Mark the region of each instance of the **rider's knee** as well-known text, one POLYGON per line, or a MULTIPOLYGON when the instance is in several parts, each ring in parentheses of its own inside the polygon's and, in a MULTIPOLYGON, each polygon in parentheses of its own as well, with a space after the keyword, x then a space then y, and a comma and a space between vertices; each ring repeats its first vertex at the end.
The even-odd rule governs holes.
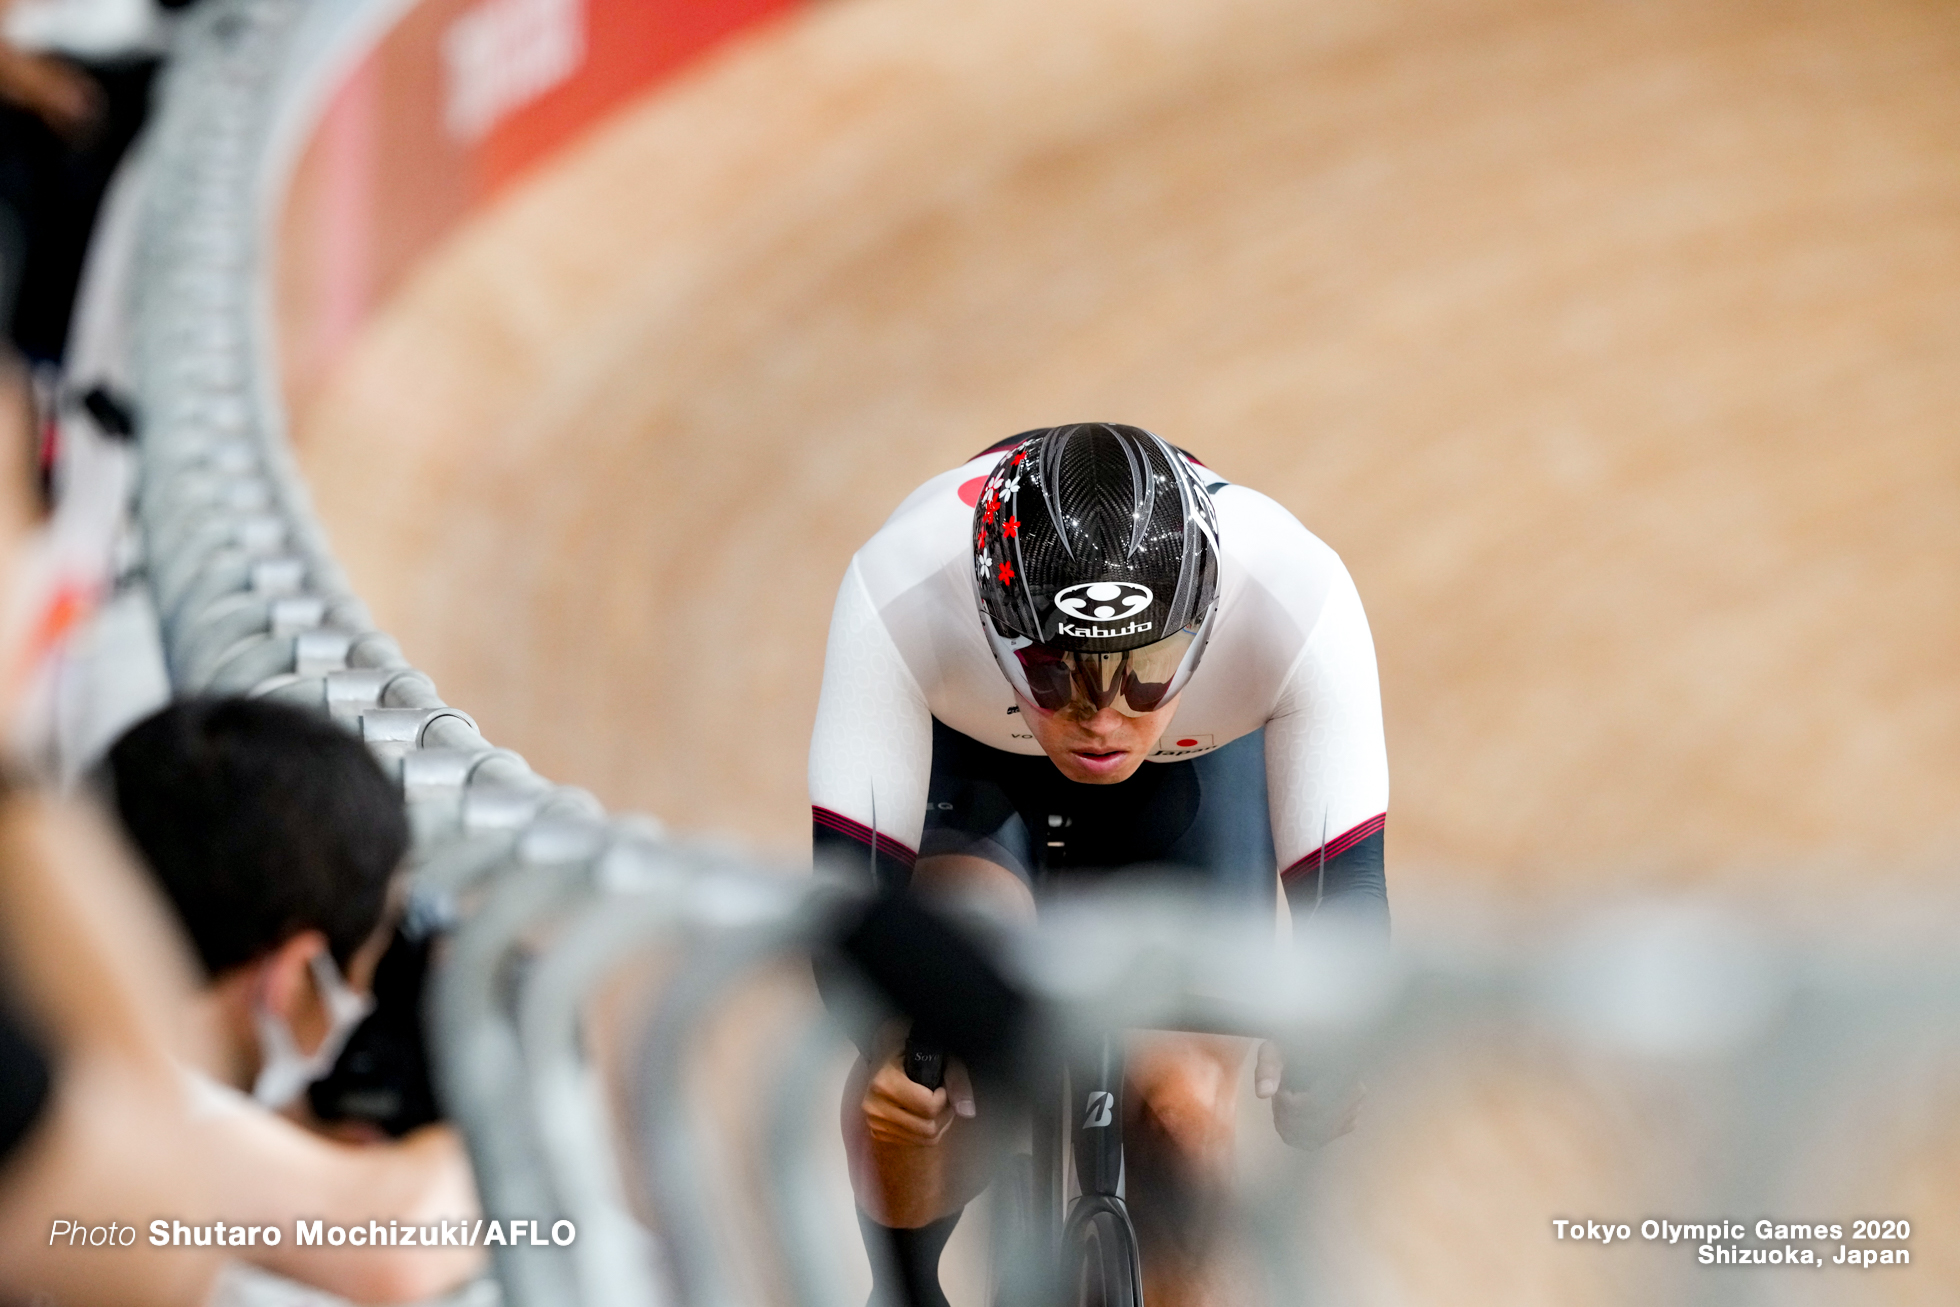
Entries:
POLYGON ((1229 1146, 1236 1121, 1238 1090, 1238 1060, 1220 1049, 1193 1042, 1177 1041, 1155 1047, 1132 1059, 1132 1098, 1144 1134, 1155 1136, 1175 1151, 1195 1158, 1229 1146))
POLYGON ((1168 1079, 1153 1086, 1142 1095, 1142 1112, 1153 1130, 1181 1152, 1201 1152, 1217 1144, 1221 1135, 1229 1136, 1236 1119, 1236 1100, 1234 1095, 1221 1089, 1207 1075, 1195 1074, 1168 1079))

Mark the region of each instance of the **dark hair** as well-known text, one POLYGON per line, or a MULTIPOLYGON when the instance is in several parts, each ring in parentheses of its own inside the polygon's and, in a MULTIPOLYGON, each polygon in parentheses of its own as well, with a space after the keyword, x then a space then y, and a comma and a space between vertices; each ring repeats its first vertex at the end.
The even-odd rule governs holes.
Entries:
POLYGON ((213 976, 259 957, 305 929, 320 929, 342 968, 378 927, 385 911, 389 882, 409 846, 409 830, 400 794, 363 743, 327 717, 294 706, 248 699, 197 699, 175 702, 131 728, 110 750, 108 766, 123 827, 170 897, 207 971, 213 976))

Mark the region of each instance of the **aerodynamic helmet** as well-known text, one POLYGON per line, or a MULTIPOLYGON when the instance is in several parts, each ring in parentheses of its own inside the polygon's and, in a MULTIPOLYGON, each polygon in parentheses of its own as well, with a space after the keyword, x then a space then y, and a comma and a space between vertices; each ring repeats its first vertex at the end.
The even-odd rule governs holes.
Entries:
POLYGON ((1214 504, 1189 457, 1146 429, 1118 424, 1090 423, 1035 430, 1018 438, 983 485, 973 518, 975 584, 983 625, 998 665, 1017 692, 1046 712, 1083 700, 1092 710, 1113 704, 1132 716, 1151 711, 1182 688, 1199 661, 1217 603, 1218 531, 1214 504))

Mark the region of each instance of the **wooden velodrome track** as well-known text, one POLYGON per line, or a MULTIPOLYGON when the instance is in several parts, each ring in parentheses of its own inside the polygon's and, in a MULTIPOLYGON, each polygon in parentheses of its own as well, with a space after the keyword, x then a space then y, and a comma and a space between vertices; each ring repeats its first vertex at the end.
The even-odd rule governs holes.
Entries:
POLYGON ((1425 883, 1530 888, 1696 882, 1721 873, 1776 886, 1940 872, 1960 848, 1960 180, 1960 18, 1916 0, 1807 3, 1085 0, 961 7, 907 0, 836 0, 755 35, 600 131, 442 248, 382 313, 295 430, 336 547, 380 620, 494 738, 611 803, 791 852, 805 840, 804 758, 829 607, 846 558, 913 485, 1013 429, 1096 416, 1147 424, 1282 502, 1344 555, 1367 601, 1381 659, 1394 788, 1390 852, 1400 899, 1425 883))
MULTIPOLYGON (((830 604, 846 558, 914 484, 1017 428, 1092 417, 1144 423, 1282 502, 1345 556, 1369 608, 1381 661, 1392 765, 1391 887, 1405 922, 1471 895, 1575 897, 1640 887, 1724 885, 1763 906, 1836 908, 1876 886, 1924 894, 1960 853, 1960 14, 1925 0, 1738 2, 1559 0, 997 0, 833 0, 743 40, 584 141, 442 247, 383 310, 294 428, 337 550, 380 621, 493 738, 608 802, 794 855, 806 841, 804 758, 830 604)), ((1597 1302, 1628 1262, 1545 1249, 1544 1219, 1612 1198, 1613 1157, 1646 1159, 1647 1123, 1560 1097, 1560 1077, 1470 1069, 1479 1108, 1390 1143, 1406 1163, 1373 1192, 1387 1231, 1432 1181, 1495 1195, 1468 1224, 1420 1227, 1428 1254, 1383 1300, 1597 1302)), ((1928 1220, 1953 1194, 1919 1138, 1873 1201, 1928 1220)), ((1955 1283, 1949 1246, 1943 1281, 1858 1282, 1865 1303, 1955 1283)))

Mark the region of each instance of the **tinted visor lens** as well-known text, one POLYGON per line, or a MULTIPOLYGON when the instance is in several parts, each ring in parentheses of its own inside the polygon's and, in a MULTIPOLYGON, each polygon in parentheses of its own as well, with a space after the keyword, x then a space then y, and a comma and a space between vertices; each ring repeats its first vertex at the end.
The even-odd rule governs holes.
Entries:
POLYGON ((1133 716, 1155 711, 1163 703, 1180 671, 1191 656, 1197 631, 1187 628, 1165 639, 1129 652, 1124 665, 1118 707, 1133 716))
POLYGON ((1054 712, 1066 707, 1075 694, 1072 666, 1068 661, 1069 655, 1041 645, 1029 645, 1013 650, 1026 680, 1029 698, 1038 707, 1045 711, 1054 712))
POLYGON ((1078 701, 1090 714, 1112 705, 1128 716, 1141 716, 1160 708, 1194 643, 1196 632, 1189 628, 1155 643, 1121 653, 1075 653, 1033 644, 1013 650, 1027 683, 1030 700, 1041 710, 1054 713, 1078 701))

